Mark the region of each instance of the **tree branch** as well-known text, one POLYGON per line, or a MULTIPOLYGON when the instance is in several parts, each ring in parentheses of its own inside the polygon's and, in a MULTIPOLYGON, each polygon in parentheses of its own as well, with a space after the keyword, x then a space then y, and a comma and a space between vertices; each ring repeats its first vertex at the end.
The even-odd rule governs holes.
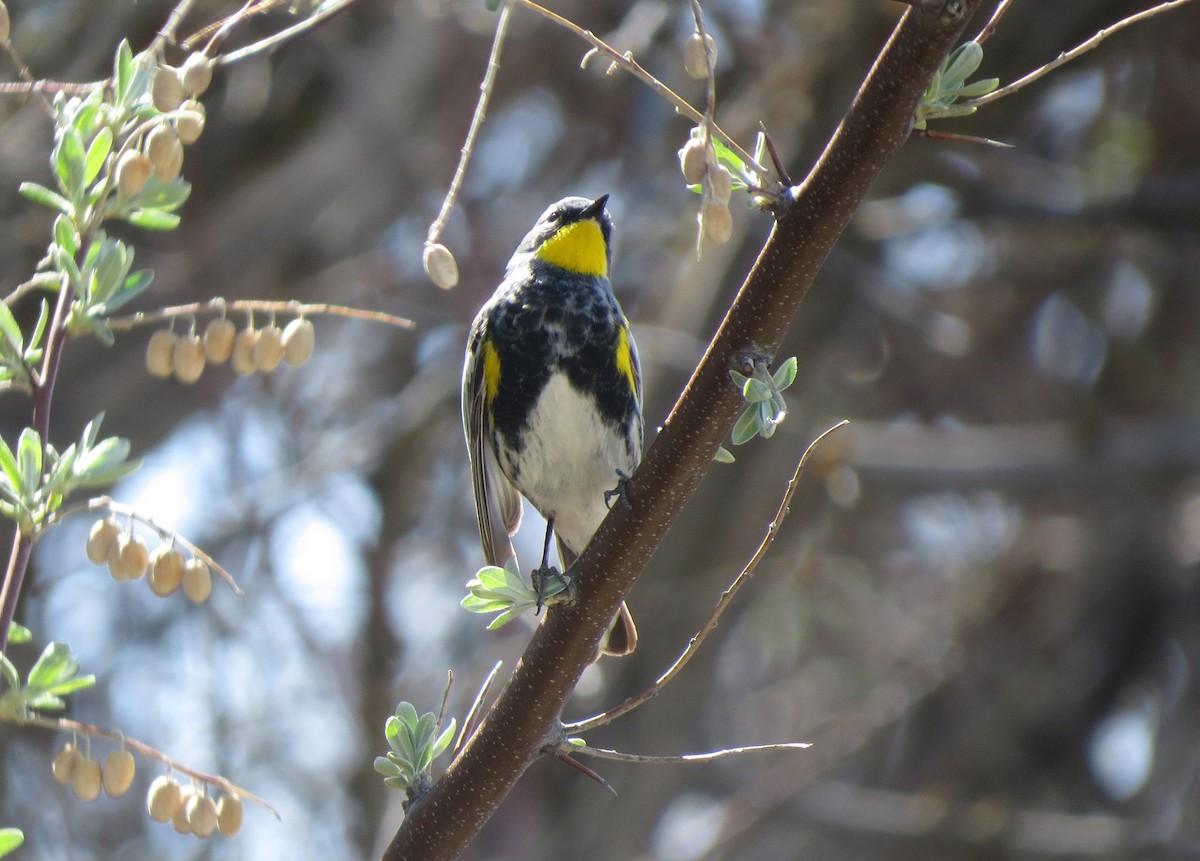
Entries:
POLYGON ((982 0, 947 0, 939 10, 910 9, 905 12, 815 168, 801 186, 790 191, 777 216, 777 224, 704 357, 627 488, 631 506, 615 506, 575 566, 576 601, 551 607, 490 714, 444 775, 425 796, 415 801, 383 857, 389 861, 445 861, 456 859, 545 746, 555 743, 560 713, 622 599, 713 462, 717 447, 728 433, 744 401, 727 372, 748 357, 773 356, 815 276, 881 168, 908 138, 917 100, 982 0))

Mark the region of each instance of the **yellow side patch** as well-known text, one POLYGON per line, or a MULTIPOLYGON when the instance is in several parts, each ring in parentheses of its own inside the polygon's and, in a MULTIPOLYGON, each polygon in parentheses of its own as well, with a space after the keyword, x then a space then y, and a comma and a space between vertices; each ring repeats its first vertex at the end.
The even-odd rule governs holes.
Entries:
POLYGON ((576 274, 592 276, 607 276, 607 252, 606 245, 600 226, 596 221, 589 219, 565 226, 539 246, 535 253, 538 258, 576 274))
POLYGON ((638 388, 637 379, 633 361, 632 351, 630 345, 628 326, 622 325, 619 330, 615 356, 617 369, 628 382, 630 389, 636 396, 638 388))
POLYGON ((482 360, 485 405, 489 405, 493 402, 498 390, 501 372, 499 356, 491 340, 485 339, 481 346, 481 362, 482 360))

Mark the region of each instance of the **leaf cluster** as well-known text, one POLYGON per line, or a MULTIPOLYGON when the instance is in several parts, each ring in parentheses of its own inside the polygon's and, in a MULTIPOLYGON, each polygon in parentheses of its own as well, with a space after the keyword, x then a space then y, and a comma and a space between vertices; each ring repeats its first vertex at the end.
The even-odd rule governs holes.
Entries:
POLYGON ((970 41, 961 45, 948 55, 924 92, 914 114, 914 129, 925 130, 928 120, 941 118, 967 116, 977 111, 974 106, 956 104, 959 100, 978 97, 991 92, 999 86, 999 78, 982 79, 968 84, 965 80, 977 71, 982 62, 984 54, 983 48, 978 42, 970 41))
POLYGON ((136 469, 138 462, 128 460, 130 445, 129 440, 119 437, 98 438, 103 413, 85 426, 78 443, 73 443, 60 453, 48 442, 44 445, 37 431, 28 427, 20 433, 15 451, 0 437, 0 514, 16 522, 23 535, 31 535, 44 525, 48 517, 57 511, 70 492, 105 485, 136 469))
POLYGON ((63 697, 75 691, 92 686, 95 682, 95 675, 78 675, 79 665, 67 644, 58 642, 48 644, 25 678, 23 683, 15 666, 6 654, 0 653, 0 677, 3 681, 4 691, 0 696, 0 718, 25 722, 35 711, 59 711, 66 707, 63 697))
POLYGON ((453 738, 456 722, 452 719, 447 727, 438 734, 438 717, 430 711, 418 716, 415 707, 409 702, 401 701, 393 714, 385 723, 385 734, 391 749, 385 756, 375 757, 374 769, 384 776, 384 782, 390 787, 405 790, 410 798, 429 787, 431 763, 446 750, 453 738))
POLYGON ((493 630, 503 626, 529 609, 542 606, 567 589, 566 581, 560 577, 547 577, 539 590, 526 583, 519 570, 519 564, 516 557, 510 557, 503 567, 487 566, 478 571, 476 577, 467 583, 469 593, 461 602, 461 606, 470 612, 482 614, 499 613, 488 625, 488 630, 493 630))

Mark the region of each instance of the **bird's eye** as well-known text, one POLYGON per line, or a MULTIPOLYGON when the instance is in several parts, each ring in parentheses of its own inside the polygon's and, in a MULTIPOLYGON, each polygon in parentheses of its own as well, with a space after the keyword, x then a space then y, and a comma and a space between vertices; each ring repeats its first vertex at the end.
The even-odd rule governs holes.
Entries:
POLYGON ((560 212, 557 210, 553 210, 547 215, 547 220, 551 222, 557 222, 560 218, 560 212))

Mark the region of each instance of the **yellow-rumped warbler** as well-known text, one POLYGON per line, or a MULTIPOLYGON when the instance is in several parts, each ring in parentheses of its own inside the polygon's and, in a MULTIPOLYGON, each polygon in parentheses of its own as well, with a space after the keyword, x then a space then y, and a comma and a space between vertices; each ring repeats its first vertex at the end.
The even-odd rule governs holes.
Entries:
MULTIPOLYGON (((551 529, 556 537, 564 570, 582 552, 605 517, 615 488, 638 464, 642 451, 641 380, 636 347, 609 280, 611 223, 605 195, 593 200, 569 196, 549 207, 518 246, 496 291, 475 317, 468 342, 462 388, 462 407, 479 529, 487 564, 502 565, 513 553, 509 539, 520 523, 523 495, 548 521, 541 571, 546 569, 551 529)), ((638 634, 624 602, 601 649, 604 654, 625 655, 635 648, 638 634)))

